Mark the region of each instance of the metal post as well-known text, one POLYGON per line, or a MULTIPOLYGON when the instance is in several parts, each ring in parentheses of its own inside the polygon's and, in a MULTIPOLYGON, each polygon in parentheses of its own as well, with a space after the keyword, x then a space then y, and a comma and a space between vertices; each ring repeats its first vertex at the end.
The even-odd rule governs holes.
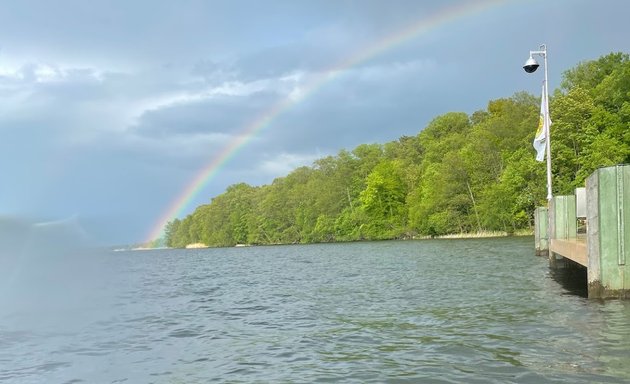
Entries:
POLYGON ((538 65, 533 58, 534 55, 538 55, 544 57, 544 93, 542 96, 546 106, 545 115, 545 145, 547 164, 547 197, 548 203, 552 198, 552 180, 551 163, 550 128, 551 122, 549 114, 549 102, 548 79, 547 56, 547 49, 545 44, 542 44, 539 51, 530 51, 530 58, 524 67, 527 73, 532 73, 537 69, 538 65))
POLYGON ((546 45, 541 45, 542 54, 544 58, 545 74, 544 73, 545 79, 545 94, 546 114, 545 118, 546 132, 546 140, 547 172, 547 199, 549 202, 552 198, 552 184, 551 161, 551 154, 550 143, 551 139, 550 134, 550 128, 549 101, 548 78, 547 54, 546 45))

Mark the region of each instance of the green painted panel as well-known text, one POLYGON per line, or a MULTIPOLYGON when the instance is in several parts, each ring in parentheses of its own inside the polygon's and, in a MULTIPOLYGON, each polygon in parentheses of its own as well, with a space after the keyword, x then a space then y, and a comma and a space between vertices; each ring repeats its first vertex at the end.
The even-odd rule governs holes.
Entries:
POLYGON ((622 176, 620 205, 619 220, 621 224, 619 228, 620 232, 620 253, 619 258, 620 272, 620 277, 623 282, 622 289, 630 290, 630 268, 628 265, 630 262, 630 166, 628 165, 618 167, 618 171, 622 176))
MULTIPOLYGON (((621 188, 619 189, 620 201, 619 214, 620 220, 620 225, 619 230, 621 239, 620 246, 619 265, 625 265, 630 263, 630 166, 626 166, 618 167, 618 172, 621 177, 621 188)), ((630 288, 630 285, 626 285, 627 288, 630 288)))
POLYGON ((535 245, 536 251, 541 251, 549 249, 548 240, 548 209, 545 207, 537 207, 535 210, 535 245))
POLYGON ((603 168, 598 170, 599 174, 599 207, 600 241, 600 259, 602 282, 604 286, 611 290, 630 289, 630 275, 625 272, 625 265, 630 259, 628 252, 630 251, 630 234, 627 229, 630 229, 630 165, 603 168))
POLYGON ((553 238, 560 239, 564 239, 575 238, 577 235, 577 222, 575 202, 575 195, 569 195, 567 196, 557 196, 553 197, 553 204, 555 224, 554 229, 553 238))

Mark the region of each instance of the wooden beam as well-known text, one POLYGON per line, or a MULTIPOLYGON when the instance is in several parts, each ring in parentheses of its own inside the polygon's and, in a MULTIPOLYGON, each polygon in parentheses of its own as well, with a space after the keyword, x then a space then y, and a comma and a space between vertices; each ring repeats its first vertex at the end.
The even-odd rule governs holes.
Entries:
POLYGON ((583 266, 588 267, 587 244, 584 239, 551 239, 550 244, 550 251, 573 261, 583 266))

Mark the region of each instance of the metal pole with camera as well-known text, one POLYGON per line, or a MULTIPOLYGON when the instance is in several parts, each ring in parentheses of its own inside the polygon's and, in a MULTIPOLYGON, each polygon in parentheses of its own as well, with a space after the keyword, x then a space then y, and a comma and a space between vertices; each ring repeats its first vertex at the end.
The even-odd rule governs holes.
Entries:
POLYGON ((549 113, 548 71, 547 66, 547 52, 546 45, 542 44, 539 51, 530 51, 530 55, 523 68, 528 73, 532 73, 536 71, 539 66, 538 62, 532 56, 537 55, 542 56, 544 60, 544 90, 543 94, 545 109, 543 117, 544 121, 543 125, 545 130, 545 145, 547 165, 547 199, 549 202, 552 198, 552 187, 551 164, 550 135, 550 127, 551 123, 549 113))

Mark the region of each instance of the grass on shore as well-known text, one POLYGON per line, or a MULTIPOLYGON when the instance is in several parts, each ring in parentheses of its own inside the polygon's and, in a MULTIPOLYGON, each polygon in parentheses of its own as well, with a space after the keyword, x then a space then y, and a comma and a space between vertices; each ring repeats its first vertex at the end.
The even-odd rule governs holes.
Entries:
POLYGON ((513 233, 509 233, 505 231, 485 231, 466 233, 459 233, 436 236, 433 237, 429 236, 417 237, 417 239, 427 239, 431 238, 438 239, 453 239, 476 238, 506 237, 509 236, 529 236, 533 235, 533 229, 522 229, 516 231, 513 233))

